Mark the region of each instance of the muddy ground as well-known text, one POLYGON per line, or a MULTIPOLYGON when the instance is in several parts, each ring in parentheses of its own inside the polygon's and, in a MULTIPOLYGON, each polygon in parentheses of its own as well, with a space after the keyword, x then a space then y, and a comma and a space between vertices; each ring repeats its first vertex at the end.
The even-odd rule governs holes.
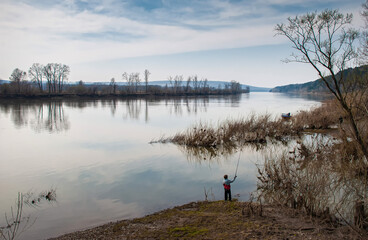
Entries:
POLYGON ((368 239, 367 232, 358 232, 346 225, 334 223, 330 219, 326 218, 309 217, 301 212, 296 210, 274 205, 261 205, 254 203, 240 202, 234 201, 230 202, 218 201, 205 201, 201 202, 194 202, 173 208, 165 210, 140 218, 109 223, 105 225, 82 231, 71 233, 53 239, 63 240, 70 239, 193 239, 309 239, 368 239))

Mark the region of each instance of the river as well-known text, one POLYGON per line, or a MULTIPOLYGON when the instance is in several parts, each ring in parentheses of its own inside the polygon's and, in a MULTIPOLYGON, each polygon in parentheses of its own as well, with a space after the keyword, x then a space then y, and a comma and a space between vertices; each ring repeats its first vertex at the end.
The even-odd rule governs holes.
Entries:
POLYGON ((292 114, 320 105, 320 98, 272 93, 252 93, 235 96, 220 96, 160 99, 106 100, 60 100, 56 101, 26 100, 0 100, 0 227, 6 226, 5 213, 9 216, 11 208, 15 209, 18 193, 36 196, 45 191, 54 190, 56 194, 54 201, 41 201, 37 204, 24 204, 23 209, 23 217, 29 217, 29 221, 21 223, 27 227, 17 238, 22 239, 43 239, 121 219, 139 217, 159 210, 193 201, 205 200, 205 192, 210 200, 223 199, 222 176, 226 173, 232 178, 239 158, 238 178, 233 185, 233 196, 247 201, 250 192, 256 189, 257 162, 262 161, 262 153, 250 147, 226 157, 219 157, 209 160, 199 159, 173 144, 150 144, 150 141, 182 131, 198 123, 203 123, 215 125, 225 120, 246 117, 251 114, 270 114, 275 117, 280 117, 281 113, 288 112, 292 114))

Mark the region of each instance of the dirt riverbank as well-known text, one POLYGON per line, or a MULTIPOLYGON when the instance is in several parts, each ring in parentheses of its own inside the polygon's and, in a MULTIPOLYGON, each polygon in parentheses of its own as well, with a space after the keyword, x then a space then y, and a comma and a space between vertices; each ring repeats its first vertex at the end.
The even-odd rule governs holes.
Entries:
POLYGON ((67 234, 53 239, 63 240, 78 239, 368 239, 368 236, 363 235, 353 231, 351 228, 331 222, 331 219, 311 217, 308 217, 299 211, 279 206, 271 205, 260 205, 255 203, 239 202, 235 201, 231 202, 217 201, 204 201, 200 202, 194 202, 173 208, 165 210, 140 218, 109 223, 101 226, 86 230, 67 234))

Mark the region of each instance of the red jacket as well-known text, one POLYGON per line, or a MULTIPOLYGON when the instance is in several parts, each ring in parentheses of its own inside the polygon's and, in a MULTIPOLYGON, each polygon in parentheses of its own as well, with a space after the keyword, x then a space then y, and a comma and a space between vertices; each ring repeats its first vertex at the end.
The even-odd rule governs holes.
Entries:
POLYGON ((230 184, 235 181, 236 177, 236 175, 233 180, 225 179, 223 181, 223 185, 225 190, 230 190, 231 188, 230 184))

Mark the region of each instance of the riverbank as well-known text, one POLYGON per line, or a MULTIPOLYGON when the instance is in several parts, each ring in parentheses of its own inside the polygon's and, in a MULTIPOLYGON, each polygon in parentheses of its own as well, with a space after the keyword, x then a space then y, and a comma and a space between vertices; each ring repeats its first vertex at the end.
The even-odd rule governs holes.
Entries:
POLYGON ((140 218, 119 221, 110 223, 90 229, 67 234, 53 239, 58 240, 83 239, 367 239, 363 236, 360 236, 348 227, 332 222, 331 219, 312 217, 307 216, 302 212, 296 210, 275 205, 261 205, 257 203, 241 202, 235 201, 231 202, 219 201, 203 201, 199 202, 194 202, 168 209, 140 218))
POLYGON ((161 98, 184 97, 196 97, 219 96, 228 96, 240 94, 241 93, 193 93, 181 94, 159 93, 134 93, 130 94, 54 94, 48 95, 50 94, 26 95, 19 95, 15 94, 9 95, 0 95, 0 100, 26 99, 28 100, 30 99, 41 100, 48 99, 55 100, 84 99, 93 99, 97 100, 102 99, 129 99, 152 98, 161 98))

